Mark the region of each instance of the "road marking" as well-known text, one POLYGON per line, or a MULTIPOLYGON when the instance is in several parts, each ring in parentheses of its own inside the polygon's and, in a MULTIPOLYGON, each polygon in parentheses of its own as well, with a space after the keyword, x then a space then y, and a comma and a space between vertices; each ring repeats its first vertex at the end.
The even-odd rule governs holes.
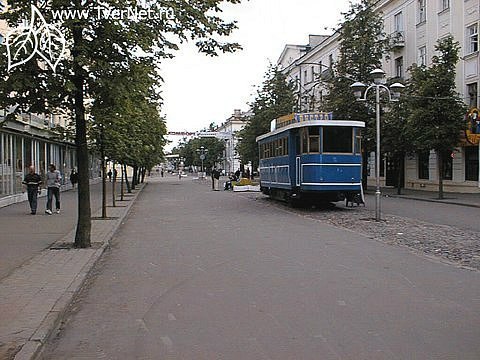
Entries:
POLYGON ((149 330, 147 326, 146 325, 146 324, 143 319, 137 319, 137 323, 138 323, 140 328, 146 332, 150 331, 149 330))
POLYGON ((168 316, 169 321, 176 321, 176 317, 171 313, 169 313, 168 316))
POLYGON ((337 304, 340 306, 346 306, 346 302, 342 300, 338 300, 340 301, 337 301, 337 304))
POLYGON ((165 346, 167 350, 167 352, 171 353, 172 352, 173 344, 172 340, 167 336, 163 337, 161 337, 161 339, 165 346))

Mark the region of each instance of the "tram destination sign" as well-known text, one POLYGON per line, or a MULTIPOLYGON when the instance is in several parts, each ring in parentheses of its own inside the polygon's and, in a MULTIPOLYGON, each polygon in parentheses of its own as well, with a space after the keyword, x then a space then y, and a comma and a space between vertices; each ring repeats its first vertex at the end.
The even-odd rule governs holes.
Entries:
POLYGON ((333 112, 310 112, 308 113, 294 113, 286 115, 276 119, 276 129, 295 123, 307 121, 326 120, 333 120, 333 112))

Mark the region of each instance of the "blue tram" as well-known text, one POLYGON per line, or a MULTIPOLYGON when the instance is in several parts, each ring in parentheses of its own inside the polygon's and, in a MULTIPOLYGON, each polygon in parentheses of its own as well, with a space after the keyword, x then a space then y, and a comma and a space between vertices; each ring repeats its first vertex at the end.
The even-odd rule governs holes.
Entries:
POLYGON ((259 136, 256 140, 259 146, 260 164, 259 162, 261 192, 274 198, 286 201, 293 205, 302 202, 314 203, 342 201, 346 199, 350 201, 359 196, 363 199, 362 183, 361 131, 365 126, 364 122, 357 121, 333 120, 331 113, 296 113, 284 116, 272 121, 271 129, 269 133, 259 136))

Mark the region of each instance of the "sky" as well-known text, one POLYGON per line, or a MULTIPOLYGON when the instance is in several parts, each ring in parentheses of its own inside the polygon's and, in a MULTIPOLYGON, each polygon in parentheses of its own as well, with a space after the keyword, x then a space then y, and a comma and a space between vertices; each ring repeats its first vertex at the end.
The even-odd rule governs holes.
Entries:
MULTIPOLYGON (((255 87, 261 85, 269 63, 276 63, 286 44, 308 44, 308 34, 331 34, 342 20, 342 14, 349 9, 349 0, 243 0, 241 4, 224 4, 221 17, 226 20, 237 20, 238 28, 228 39, 242 44, 243 50, 230 54, 221 54, 217 57, 211 57, 198 53, 193 43, 182 44, 180 50, 176 52, 175 58, 165 60, 161 67, 161 71, 164 81, 162 88, 162 96, 164 100, 163 113, 167 120, 168 131, 198 131, 213 123, 220 124, 233 114, 235 109, 247 111, 255 96, 255 87)), ((169 137, 173 142, 172 146, 176 143, 177 137, 169 137)))

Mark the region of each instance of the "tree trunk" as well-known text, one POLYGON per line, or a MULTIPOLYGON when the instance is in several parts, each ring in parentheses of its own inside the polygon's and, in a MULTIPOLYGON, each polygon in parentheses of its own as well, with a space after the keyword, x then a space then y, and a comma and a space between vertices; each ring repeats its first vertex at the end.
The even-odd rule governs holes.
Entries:
POLYGON ((402 184, 404 179, 404 170, 405 162, 404 164, 405 154, 403 153, 399 155, 398 159, 398 163, 397 182, 397 194, 400 195, 401 195, 402 184))
POLYGON ((128 179, 127 172, 127 165, 123 165, 123 169, 125 181, 127 188, 127 193, 131 193, 131 187, 128 179))
POLYGON ((89 177, 89 155, 87 143, 87 130, 85 117, 84 98, 83 94, 84 88, 84 79, 83 70, 80 64, 80 51, 83 41, 82 33, 83 29, 80 25, 75 25, 72 30, 74 43, 72 52, 73 60, 73 75, 72 80, 75 87, 74 92, 75 106, 74 104, 75 113, 76 135, 77 158, 78 168, 78 215, 74 246, 78 248, 86 248, 91 246, 91 215, 90 200, 89 177))
MULTIPOLYGON (((115 207, 116 207, 116 197, 115 199, 116 193, 116 180, 117 176, 113 176, 112 185, 112 206, 115 207)), ((113 165, 113 169, 115 169, 115 162, 113 162, 112 167, 113 165)), ((114 172, 113 172, 114 174, 116 173, 114 172)))
POLYGON ((443 167, 444 167, 443 155, 441 152, 437 152, 438 166, 438 177, 439 181, 438 194, 438 199, 444 199, 443 178, 444 171, 443 167))
POLYGON ((101 218, 106 218, 107 217, 107 213, 106 209, 107 205, 107 194, 106 165, 104 153, 103 148, 103 144, 102 147, 101 154, 102 160, 101 158, 102 174, 102 213, 101 218))
POLYGON ((138 166, 136 164, 133 168, 133 172, 131 184, 131 189, 134 190, 135 190, 136 183, 138 170, 138 166))
POLYGON ((146 168, 143 168, 142 172, 141 183, 144 183, 145 178, 146 174, 146 170, 147 172, 146 168))
POLYGON ((123 165, 122 163, 120 168, 121 172, 121 201, 124 201, 124 176, 123 165))

